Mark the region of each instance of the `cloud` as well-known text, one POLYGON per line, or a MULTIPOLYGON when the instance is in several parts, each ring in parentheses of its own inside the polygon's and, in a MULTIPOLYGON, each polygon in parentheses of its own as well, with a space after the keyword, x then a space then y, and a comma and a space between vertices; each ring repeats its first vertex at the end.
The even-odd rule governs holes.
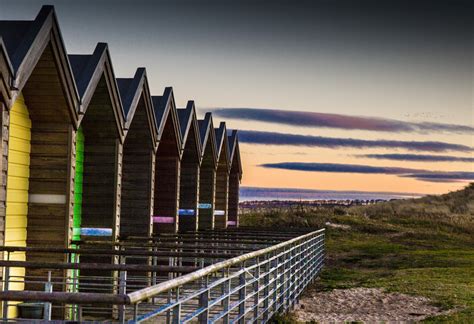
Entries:
POLYGON ((270 163, 262 164, 259 166, 266 168, 311 172, 349 173, 370 174, 379 174, 396 175, 401 177, 412 178, 423 181, 436 182, 471 181, 474 180, 474 172, 467 172, 457 171, 453 172, 437 171, 433 171, 418 169, 391 167, 386 167, 362 165, 346 164, 322 163, 292 162, 281 162, 277 163, 270 163))
POLYGON ((298 135, 285 133, 239 130, 239 141, 245 143, 275 145, 286 145, 331 148, 342 148, 346 147, 357 148, 397 148, 406 149, 412 151, 418 151, 441 152, 449 151, 472 152, 472 148, 465 145, 434 141, 406 141, 384 140, 366 140, 347 138, 337 138, 317 136, 298 135))
POLYGON ((410 161, 431 162, 474 162, 474 157, 462 157, 442 155, 433 155, 411 154, 362 154, 360 155, 356 155, 356 157, 368 158, 375 159, 391 160, 400 161, 410 161))
POLYGON ((247 108, 217 108, 212 109, 213 115, 223 118, 258 121, 302 127, 335 128, 349 130, 362 130, 384 132, 408 132, 427 133, 438 132, 462 134, 474 134, 474 127, 465 125, 424 122, 417 123, 383 118, 355 116, 347 115, 312 112, 271 109, 247 108))
POLYGON ((408 177, 415 178, 419 180, 433 182, 453 182, 470 181, 474 180, 474 172, 440 172, 426 171, 426 172, 404 175, 400 175, 403 177, 408 177))

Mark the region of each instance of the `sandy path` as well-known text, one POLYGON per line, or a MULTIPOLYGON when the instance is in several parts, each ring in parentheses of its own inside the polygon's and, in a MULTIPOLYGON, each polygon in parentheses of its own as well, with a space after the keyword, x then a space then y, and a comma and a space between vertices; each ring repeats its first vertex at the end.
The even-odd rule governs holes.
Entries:
POLYGON ((321 323, 338 323, 346 321, 360 321, 368 323, 377 323, 383 321, 386 323, 412 322, 421 320, 429 316, 442 314, 441 310, 431 304, 429 299, 397 293, 385 293, 382 289, 364 288, 354 288, 352 289, 338 289, 327 292, 314 292, 308 293, 300 300, 300 304, 296 307, 294 312, 298 320, 304 322, 315 321, 321 323))

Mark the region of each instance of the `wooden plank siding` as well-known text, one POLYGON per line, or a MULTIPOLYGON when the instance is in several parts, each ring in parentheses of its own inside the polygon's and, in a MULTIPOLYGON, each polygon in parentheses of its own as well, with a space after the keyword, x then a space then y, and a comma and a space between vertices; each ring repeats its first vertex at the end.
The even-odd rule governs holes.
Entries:
MULTIPOLYGON (((0 163, 0 246, 4 246, 5 230, 6 200, 6 191, 8 159, 9 124, 9 112, 7 108, 10 104, 11 96, 10 86, 12 81, 12 67, 4 44, 2 39, 0 39, 0 123, 1 127, 0 132, 0 150, 1 154, 0 163)), ((3 269, 0 269, 0 277, 3 277, 2 272, 3 269)), ((3 259, 3 254, 0 252, 0 260, 3 259)))
POLYGON ((178 231, 179 221, 178 212, 180 191, 180 157, 177 148, 177 136, 179 136, 175 130, 172 118, 171 113, 169 113, 163 131, 156 155, 155 166, 155 180, 154 207, 153 217, 172 217, 174 220, 172 224, 160 223, 154 222, 153 229, 153 233, 174 232, 178 231))
POLYGON ((239 226, 239 216, 238 212, 239 198, 240 178, 239 174, 235 172, 231 172, 229 176, 229 186, 228 209, 228 226, 237 227, 239 226), (230 223, 234 221, 236 223, 230 223))
POLYGON ((193 211, 195 215, 187 215, 184 213, 179 216, 179 231, 196 231, 198 227, 198 210, 199 190, 200 168, 198 162, 194 161, 183 160, 181 164, 180 187, 180 210, 186 210, 193 211))
MULTIPOLYGON (((116 241, 120 232, 121 186, 123 151, 123 147, 120 137, 120 133, 117 127, 116 118, 106 78, 103 73, 85 110, 85 114, 80 123, 84 137, 83 184, 81 228, 106 229, 111 229, 111 236, 88 236, 81 232, 81 241, 93 240, 116 241)), ((79 282, 79 291, 98 292, 105 292, 112 293, 113 272, 104 270, 82 270, 79 282), (94 290, 85 288, 89 284, 102 284, 104 289, 94 290)), ((81 263, 105 263, 114 264, 118 261, 114 257, 81 256, 81 263)), ((112 309, 104 311, 104 316, 109 316, 112 309)))
POLYGON ((179 231, 196 231, 198 228, 198 217, 199 190, 200 168, 200 151, 198 148, 199 135, 199 131, 197 128, 197 122, 194 114, 194 110, 192 110, 191 120, 187 136, 184 145, 181 164, 180 177, 180 190, 179 207, 182 212, 179 217, 179 231))
POLYGON ((148 118, 143 96, 138 105, 125 139, 124 148, 122 178, 121 227, 120 229, 121 237, 125 237, 129 235, 142 236, 149 236, 152 232, 153 192, 154 185, 155 159, 154 149, 150 138, 151 136, 148 118))
POLYGON ((155 182, 154 205, 154 217, 170 217, 174 218, 173 224, 157 223, 155 221, 153 231, 154 233, 175 232, 178 230, 179 222, 178 214, 180 181, 180 160, 178 156, 164 156, 160 154, 159 148, 156 158, 155 167, 155 182))
POLYGON ((120 189, 121 185, 120 181, 122 158, 122 145, 119 140, 113 111, 105 80, 102 76, 81 124, 84 135, 84 154, 82 220, 82 228, 105 228, 112 229, 112 235, 111 240, 115 240, 119 232, 119 221, 120 189))
MULTIPOLYGON (((27 246, 68 246, 70 235, 72 231, 72 203, 71 199, 73 192, 72 179, 74 154, 72 148, 75 135, 71 123, 71 118, 64 94, 62 83, 59 76, 56 57, 54 57, 52 48, 48 44, 25 85, 23 92, 32 123, 31 134, 31 143, 29 193, 30 199, 28 209, 27 246)), ((26 257, 30 261, 38 260, 56 262, 65 262, 64 256, 58 255, 38 255, 26 257)))
POLYGON ((233 227, 239 227, 239 196, 240 182, 242 178, 242 170, 240 150, 238 140, 238 131, 234 129, 228 137, 230 154, 230 173, 229 177, 228 220, 228 226, 233 227))
MULTIPOLYGON (((0 177, 1 184, 0 182, 0 244, 4 245, 5 229, 6 204, 7 178, 8 159, 9 141, 9 136, 10 114, 6 107, 7 106, 0 102, 1 131, 0 135, 1 137, 0 142, 1 146, 0 177)), ((0 259, 4 257, 0 252, 0 259)))
POLYGON ((215 215, 215 228, 226 228, 228 219, 228 204, 229 182, 229 176, 227 162, 226 158, 224 157, 224 153, 227 154, 227 152, 222 152, 219 160, 218 167, 216 172, 215 201, 215 211, 223 211, 224 215, 215 215))
MULTIPOLYGON (((10 172, 8 173, 7 188, 9 192, 6 203, 5 232, 5 246, 26 246, 27 230, 28 202, 29 177, 30 171, 31 129, 31 122, 27 108, 25 104, 23 96, 20 94, 13 105, 10 114, 11 115, 10 124, 11 131, 10 138, 10 145, 8 151, 9 163, 8 168, 10 172)), ((5 257, 9 260, 25 261, 26 257, 25 252, 14 252, 5 257)), ((25 275, 25 270, 20 268, 12 268, 10 274, 13 276, 21 277, 25 275)), ((15 282, 10 285, 9 289, 16 290, 23 290, 25 285, 21 282, 15 282)), ((9 311, 9 316, 16 316, 16 309, 12 307, 9 311)))
MULTIPOLYGON (((8 217, 5 224, 13 225, 11 232, 7 226, 7 236, 21 238, 22 242, 12 240, 13 245, 67 247, 71 233, 72 219, 72 205, 71 201, 72 191, 71 180, 73 155, 71 151, 74 135, 70 110, 65 98, 63 81, 58 68, 58 59, 51 44, 46 44, 27 80, 21 81, 22 91, 17 93, 12 115, 14 120, 10 130, 9 126, 8 113, 3 109, 2 116, 3 130, 2 134, 3 158, 2 162, 3 186, 6 190, 6 209, 12 212, 5 212, 13 216, 9 222, 8 217), (29 115, 30 130, 29 149, 18 139, 27 137, 26 118, 17 123, 15 111, 18 104, 22 106, 22 115, 29 115), (18 178, 20 169, 24 175, 22 179, 18 178), (19 160, 29 160, 29 166, 19 160), (19 190, 23 199, 20 201, 19 190), (11 130, 13 135, 9 139, 11 130), (20 163, 24 166, 19 168, 20 163)), ((60 262, 66 261, 63 255, 46 253, 33 255, 26 252, 25 259, 29 261, 60 262)), ((38 280, 47 276, 46 271, 29 269, 24 273, 28 276, 37 276, 38 280)), ((43 285, 28 283, 25 289, 44 289, 43 285)), ((52 271, 52 275, 59 278, 64 276, 64 270, 52 271)), ((15 315, 17 309, 13 308, 8 312, 11 316, 15 315)), ((55 290, 62 289, 60 285, 56 285, 55 290)))
POLYGON ((218 129, 215 129, 218 157, 216 174, 215 213, 215 228, 227 228, 228 214, 228 205, 229 183, 229 149, 227 132, 225 122, 221 122, 218 129))
POLYGON ((216 172, 213 162, 209 161, 213 157, 207 157, 207 153, 201 165, 200 172, 199 197, 199 204, 206 207, 199 209, 198 229, 201 230, 213 229, 214 227, 215 185, 216 187, 216 172))

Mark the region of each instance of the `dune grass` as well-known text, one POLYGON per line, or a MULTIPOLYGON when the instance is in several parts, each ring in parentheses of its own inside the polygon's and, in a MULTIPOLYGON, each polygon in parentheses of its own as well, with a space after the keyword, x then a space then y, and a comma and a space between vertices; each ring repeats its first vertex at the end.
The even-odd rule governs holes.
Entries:
MULTIPOLYGON (((245 215, 242 220, 243 225, 254 225, 278 227, 312 227, 319 228, 328 223, 348 225, 349 228, 338 228, 327 226, 327 255, 326 266, 314 288, 321 290, 340 288, 367 287, 379 287, 391 291, 428 297, 438 306, 446 310, 452 310, 448 314, 425 320, 427 322, 473 323, 474 319, 474 185, 472 184, 464 190, 440 196, 431 196, 418 199, 395 201, 369 206, 362 206, 346 208, 300 208, 245 215)), ((289 323, 293 321, 291 316, 280 317, 276 322, 289 323)))

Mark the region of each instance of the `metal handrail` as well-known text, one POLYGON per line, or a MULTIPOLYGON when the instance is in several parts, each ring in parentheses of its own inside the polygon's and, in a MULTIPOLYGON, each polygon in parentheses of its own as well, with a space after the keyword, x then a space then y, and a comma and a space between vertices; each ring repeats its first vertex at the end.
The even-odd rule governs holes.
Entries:
POLYGON ((210 265, 204 268, 168 281, 133 292, 128 295, 131 303, 137 303, 167 291, 189 283, 199 278, 204 277, 212 273, 238 264, 250 259, 272 252, 290 245, 296 242, 315 235, 324 232, 324 229, 318 230, 269 247, 245 254, 210 265))
POLYGON ((22 268, 29 269, 35 269, 74 270, 74 269, 81 270, 93 270, 128 271, 151 272, 161 271, 168 272, 179 272, 179 273, 196 271, 199 267, 189 266, 175 266, 159 265, 135 264, 118 264, 84 263, 64 263, 42 262, 16 261, 4 261, 0 260, 0 267, 22 268))
MULTIPOLYGON (((18 252, 50 253, 55 254, 75 254, 93 256, 91 255, 100 256, 104 255, 111 256, 144 256, 181 257, 202 257, 204 253, 197 252, 153 250, 154 247, 149 247, 149 249, 144 249, 144 246, 138 245, 134 246, 125 246, 131 249, 109 249, 99 248, 101 249, 93 248, 68 248, 46 247, 36 247, 14 246, 0 246, 0 251, 13 253, 18 252), (137 250, 138 247, 142 250, 137 250)), ((240 255, 236 253, 214 253, 206 255, 206 258, 227 258, 240 255)), ((112 243, 110 243, 111 247, 113 247, 112 243)), ((215 250, 217 247, 213 247, 215 250)))
MULTIPOLYGON (((324 229, 298 235, 294 232, 286 241, 270 246, 272 240, 269 236, 266 245, 261 244, 243 245, 241 253, 252 247, 257 250, 244 254, 237 254, 232 250, 240 243, 237 235, 234 246, 211 246, 209 252, 196 248, 196 258, 183 259, 176 255, 170 256, 169 262, 161 261, 154 253, 165 252, 137 245, 129 246, 133 255, 127 255, 127 250, 117 249, 82 249, 40 248, 4 248, 8 255, 22 249, 26 252, 43 252, 72 253, 107 252, 120 258, 119 264, 33 262, 29 261, 0 261, 0 267, 5 267, 5 291, 0 291, 0 299, 3 303, 5 320, 7 307, 16 307, 15 301, 39 301, 45 303, 45 308, 61 308, 70 314, 69 318, 81 321, 82 315, 117 320, 122 323, 137 323, 148 320, 153 320, 180 323, 196 320, 201 323, 267 322, 272 314, 285 310, 293 305, 303 290, 319 273, 324 259, 324 229), (43 275, 11 275, 9 268, 64 269, 89 269, 117 271, 103 278, 86 274, 76 277, 75 273, 52 276, 49 270, 48 282, 44 282, 43 275), (45 291, 27 290, 19 291, 8 289, 8 284, 22 283, 41 288, 41 283, 45 283, 45 291), (137 260, 144 255, 154 264, 124 264, 128 257, 137 260), (220 259, 208 260, 212 254, 220 254, 231 258, 212 264, 220 259), (140 275, 130 277, 127 273, 134 272, 140 275)), ((183 246, 168 251, 173 254, 183 246)))

